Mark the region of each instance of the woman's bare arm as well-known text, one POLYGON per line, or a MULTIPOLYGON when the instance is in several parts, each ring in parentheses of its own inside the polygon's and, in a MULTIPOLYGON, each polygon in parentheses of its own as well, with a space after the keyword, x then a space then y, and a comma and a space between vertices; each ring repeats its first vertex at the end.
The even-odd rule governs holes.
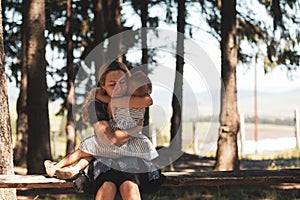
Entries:
POLYGON ((143 96, 126 96, 114 98, 111 99, 111 104, 113 107, 128 108, 145 108, 151 106, 153 103, 153 101, 150 95, 147 95, 143 96))
POLYGON ((142 127, 140 126, 135 127, 131 129, 125 130, 112 130, 110 126, 109 125, 108 121, 100 121, 95 123, 94 122, 93 126, 95 133, 98 139, 103 143, 107 145, 113 145, 120 146, 125 143, 133 136, 130 135, 134 135, 141 131, 142 127))

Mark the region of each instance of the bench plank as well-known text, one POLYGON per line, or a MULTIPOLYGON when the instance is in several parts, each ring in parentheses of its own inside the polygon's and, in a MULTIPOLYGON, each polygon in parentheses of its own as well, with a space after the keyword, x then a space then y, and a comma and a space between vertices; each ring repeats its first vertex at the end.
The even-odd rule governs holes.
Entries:
MULTIPOLYGON (((230 171, 223 171, 201 172, 163 172, 166 177, 166 182, 162 185, 166 187, 199 186, 210 186, 233 185, 266 185, 282 183, 300 183, 300 169, 293 169, 289 170, 252 170, 230 171)), ((73 188, 73 182, 71 181, 62 180, 55 178, 51 178, 41 175, 0 175, 0 188, 73 188)))
POLYGON ((62 180, 55 178, 51 178, 41 175, 0 175, 0 188, 69 188, 73 187, 73 183, 72 181, 68 181, 62 180))
POLYGON ((298 169, 292 170, 252 170, 230 171, 225 171, 203 172, 193 172, 189 173, 179 172, 170 172, 164 173, 168 179, 164 184, 164 186, 210 186, 233 185, 262 185, 284 183, 300 183, 300 170, 298 169))

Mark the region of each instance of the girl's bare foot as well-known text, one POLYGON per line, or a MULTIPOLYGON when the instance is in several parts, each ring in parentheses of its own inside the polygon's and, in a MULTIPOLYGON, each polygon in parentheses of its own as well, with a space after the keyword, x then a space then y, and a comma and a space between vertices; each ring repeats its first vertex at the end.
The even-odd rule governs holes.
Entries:
POLYGON ((56 169, 56 174, 57 178, 62 179, 71 179, 75 178, 76 175, 79 174, 79 170, 77 169, 75 168, 77 167, 66 167, 62 168, 56 169))
POLYGON ((56 171, 56 169, 54 165, 57 163, 55 162, 53 162, 49 160, 45 160, 44 163, 45 169, 48 176, 53 177, 55 175, 56 171))

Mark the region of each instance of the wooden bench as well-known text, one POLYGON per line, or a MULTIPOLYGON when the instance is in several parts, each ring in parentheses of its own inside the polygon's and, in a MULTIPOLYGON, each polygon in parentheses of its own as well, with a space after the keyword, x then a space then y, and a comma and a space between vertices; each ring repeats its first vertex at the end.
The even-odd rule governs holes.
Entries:
MULTIPOLYGON (((166 177, 166 182, 162 185, 165 187, 198 186, 210 186, 233 185, 269 185, 283 183, 300 183, 300 169, 290 169, 286 170, 252 170, 230 171, 223 171, 201 172, 163 172, 166 177)), ((58 180, 60 179, 46 177, 42 175, 0 175, 0 188, 73 188, 73 181, 58 180)))

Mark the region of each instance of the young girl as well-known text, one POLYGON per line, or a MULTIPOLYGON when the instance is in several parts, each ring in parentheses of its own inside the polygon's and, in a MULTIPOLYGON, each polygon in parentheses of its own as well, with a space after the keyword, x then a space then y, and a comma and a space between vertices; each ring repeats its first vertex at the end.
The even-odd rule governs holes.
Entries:
MULTIPOLYGON (((82 170, 87 167, 93 156, 98 156, 111 158, 130 157, 137 157, 149 161, 151 161, 159 155, 147 136, 140 134, 135 134, 125 143, 120 146, 108 145, 103 143, 94 135, 85 139, 80 145, 78 149, 64 158, 59 163, 54 163, 50 161, 45 161, 45 166, 47 174, 50 176, 56 175, 59 179, 67 179, 72 178, 78 174, 82 170), (76 163, 73 167, 72 165, 76 163)), ((122 130, 126 130, 134 128, 138 126, 142 126, 145 110, 145 108, 128 108, 129 102, 122 102, 125 108, 117 107, 114 102, 108 95, 103 94, 99 88, 95 88, 87 96, 86 100, 89 101, 95 97, 105 103, 109 103, 109 112, 112 118, 109 122, 110 126, 113 130, 121 129, 122 130)), ((132 74, 127 83, 127 95, 140 96, 150 95, 152 91, 152 85, 150 79, 143 73, 138 71, 132 74)), ((83 116, 86 121, 88 116, 83 116)))

